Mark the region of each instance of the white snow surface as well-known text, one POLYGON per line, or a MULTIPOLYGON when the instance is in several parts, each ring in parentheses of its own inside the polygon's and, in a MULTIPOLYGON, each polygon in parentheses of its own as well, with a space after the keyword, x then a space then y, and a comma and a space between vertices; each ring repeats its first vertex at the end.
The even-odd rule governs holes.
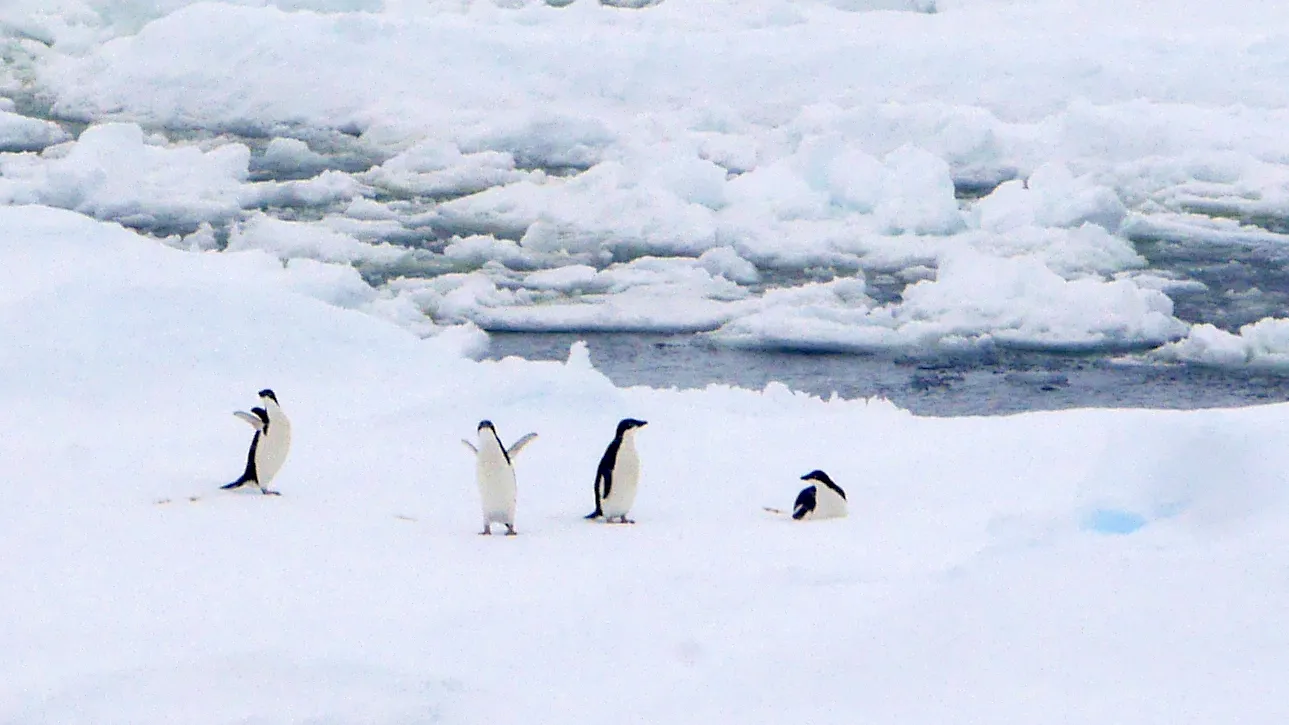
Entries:
POLYGON ((0 15, 0 203, 56 206, 178 239, 177 245, 212 247, 202 224, 241 229, 234 241, 282 255, 381 268, 385 296, 416 294, 427 322, 395 314, 424 333, 465 320, 494 329, 717 330, 716 338, 747 345, 841 348, 999 342, 1034 347, 1146 347, 1182 340, 1189 332, 1141 275, 1123 274, 1146 265, 1127 239, 1181 234, 1197 240, 1284 244, 1285 235, 1236 220, 1289 216, 1289 86, 1279 81, 1289 59, 1289 6, 1268 0, 1119 3, 1108 0, 596 0, 8 0, 0 15), (790 311, 757 286, 776 271, 847 281, 889 274, 909 285, 909 297, 878 310, 858 296, 790 311), (582 290, 523 286, 532 272, 584 264, 610 275, 642 256, 698 260, 708 275, 743 287, 742 300, 681 264, 616 292, 607 279, 582 290), (966 255, 972 267, 1005 280, 1019 265, 1043 281, 981 289, 960 274, 966 255), (74 141, 63 128, 18 114, 32 101, 59 116, 91 124, 74 141), (955 200, 955 188, 998 184, 982 200, 955 200), (387 244, 425 245, 436 253, 394 257, 387 244), (292 226, 268 227, 261 213, 277 214, 292 226), (441 288, 459 289, 470 289, 443 304, 441 288), (289 178, 261 182, 262 171, 289 178))
MULTIPOLYGON (((0 463, 9 476, 0 498, 0 723, 485 723, 513 717, 530 722, 749 723, 1279 723, 1289 716, 1280 688, 1289 673, 1282 614, 1289 605, 1289 505, 1283 485, 1289 406, 1186 412, 1087 410, 982 419, 920 419, 881 401, 819 400, 773 384, 762 391, 617 389, 591 366, 585 345, 575 344, 566 363, 472 362, 477 330, 459 328, 424 339, 393 323, 315 298, 307 281, 323 271, 353 268, 312 260, 282 261, 259 248, 221 253, 172 249, 110 223, 42 206, 0 206, 0 325, 8 340, 0 364, 0 463), (472 457, 459 443, 488 417, 505 439, 539 431, 519 462, 518 537, 479 537, 472 457), (233 415, 271 386, 294 422, 294 449, 275 483, 281 498, 217 491, 240 472, 251 431, 233 415), (637 440, 644 469, 632 527, 587 523, 595 465, 621 416, 650 421, 637 440), (761 512, 763 504, 787 509, 809 470, 823 468, 848 492, 849 518, 801 524, 761 512)), ((544 279, 551 286, 590 282, 598 272, 574 269, 544 279)), ((863 299, 862 283, 829 287, 828 295, 863 299)))

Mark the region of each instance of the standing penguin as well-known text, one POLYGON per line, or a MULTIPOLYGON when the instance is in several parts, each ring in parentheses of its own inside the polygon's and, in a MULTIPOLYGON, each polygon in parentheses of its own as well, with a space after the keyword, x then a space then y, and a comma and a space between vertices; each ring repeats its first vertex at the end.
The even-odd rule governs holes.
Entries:
POLYGON ((289 450, 291 439, 291 423, 281 408, 273 391, 265 388, 258 393, 262 406, 253 408, 251 412, 237 411, 235 415, 252 425, 256 430, 251 442, 245 471, 238 480, 220 487, 224 489, 235 489, 249 483, 258 486, 263 495, 280 495, 278 491, 269 490, 268 485, 284 464, 289 450))
POLYGON ((607 448, 597 468, 594 490, 596 503, 596 509, 584 518, 593 519, 603 516, 607 523, 635 523, 625 517, 633 504, 636 495, 640 472, 640 460, 634 444, 637 429, 647 425, 646 421, 628 418, 619 421, 614 438, 607 448))
POLYGON ((839 518, 847 516, 847 501, 845 492, 822 470, 814 470, 800 478, 809 481, 816 481, 815 485, 808 486, 800 492, 794 504, 792 518, 796 520, 839 518))
POLYGON ((522 437, 509 450, 503 446, 492 422, 484 419, 478 425, 478 447, 465 440, 461 441, 476 454, 476 477, 481 499, 484 528, 480 535, 491 535, 491 526, 494 522, 503 524, 507 527, 506 536, 517 534, 514 526, 517 495, 516 479, 512 461, 524 446, 537 437, 537 433, 530 433, 522 437))

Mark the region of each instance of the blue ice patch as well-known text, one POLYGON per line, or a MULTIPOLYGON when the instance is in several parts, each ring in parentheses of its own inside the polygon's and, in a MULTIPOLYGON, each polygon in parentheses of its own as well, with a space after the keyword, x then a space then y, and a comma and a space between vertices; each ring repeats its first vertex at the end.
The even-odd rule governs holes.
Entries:
POLYGON ((1096 509, 1086 516, 1082 528, 1100 533, 1118 535, 1130 534, 1145 526, 1148 520, 1141 515, 1127 511, 1112 509, 1096 509))

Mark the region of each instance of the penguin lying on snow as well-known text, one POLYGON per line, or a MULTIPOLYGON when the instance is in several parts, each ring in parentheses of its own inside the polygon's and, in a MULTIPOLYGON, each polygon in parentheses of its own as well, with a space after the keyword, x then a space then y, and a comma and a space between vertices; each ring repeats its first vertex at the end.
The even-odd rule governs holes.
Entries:
POLYGON ((594 491, 596 503, 596 509, 584 518, 593 519, 603 516, 607 523, 635 523, 626 517, 635 499, 640 473, 640 460, 634 445, 634 439, 638 429, 647 425, 646 421, 628 418, 619 421, 614 438, 607 448, 597 468, 594 491))
POLYGON ((793 520, 839 518, 847 516, 847 500, 844 491, 821 470, 816 470, 802 476, 802 480, 815 481, 816 485, 808 486, 800 492, 794 504, 792 515, 793 520))
POLYGON ((484 527, 480 535, 491 535, 491 526, 494 522, 503 524, 507 527, 506 536, 517 534, 514 526, 515 518, 517 491, 513 460, 524 446, 537 437, 537 433, 529 433, 518 440, 508 450, 503 446, 492 422, 484 419, 478 425, 478 447, 466 440, 461 441, 476 454, 476 477, 481 499, 484 527))
POLYGON ((269 490, 268 485, 281 468, 288 454, 291 440, 291 423, 281 408, 273 391, 265 388, 258 393, 263 407, 252 408, 252 412, 238 411, 234 414, 256 428, 248 453, 245 472, 237 480, 221 487, 223 489, 236 489, 249 483, 258 486, 263 495, 280 495, 278 491, 269 490))

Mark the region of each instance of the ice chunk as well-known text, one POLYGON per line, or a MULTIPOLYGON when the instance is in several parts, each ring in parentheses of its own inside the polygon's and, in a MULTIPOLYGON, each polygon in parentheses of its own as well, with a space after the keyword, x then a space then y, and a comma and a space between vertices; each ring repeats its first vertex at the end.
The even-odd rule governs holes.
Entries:
POLYGON ((1236 335, 1206 323, 1192 326, 1185 338, 1151 351, 1150 356, 1161 360, 1196 363, 1224 367, 1246 366, 1280 368, 1289 367, 1289 319, 1277 318, 1266 318, 1241 327, 1236 335))
POLYGON ((0 107, 0 153, 11 152, 38 151, 69 139, 70 135, 54 122, 26 117, 13 112, 11 108, 7 109, 0 107))
POLYGON ((884 230, 889 233, 949 234, 963 229, 964 223, 954 196, 954 187, 947 163, 933 154, 912 146, 905 146, 892 152, 884 160, 886 168, 885 185, 873 213, 884 230))
POLYGON ((296 139, 279 137, 271 140, 262 156, 256 160, 259 167, 280 173, 293 174, 304 174, 315 173, 326 168, 328 164, 328 158, 311 150, 306 142, 296 139))
POLYGON ((202 222, 228 220, 239 212, 250 152, 246 145, 229 143, 206 150, 193 146, 167 147, 145 137, 139 125, 114 123, 88 127, 76 141, 48 149, 38 160, 0 160, 0 169, 27 195, 41 203, 143 228, 195 228, 202 222))
POLYGON ((1036 170, 1026 182, 1012 181, 1005 182, 974 206, 973 212, 981 229, 997 232, 1006 232, 1029 225, 1048 227, 1076 227, 1086 224, 1095 224, 1111 232, 1117 231, 1128 212, 1114 190, 1097 184, 1086 178, 1078 179, 1063 164, 1048 164, 1036 170))
POLYGON ((258 249, 270 252, 284 260, 303 258, 329 262, 357 263, 362 262, 392 264, 405 258, 409 253, 407 249, 386 244, 375 245, 361 242, 349 235, 338 232, 318 223, 285 221, 259 213, 231 227, 228 250, 258 249))
POLYGON ((759 281, 760 276, 755 265, 740 256, 736 250, 731 247, 719 247, 705 251, 699 258, 699 264, 713 276, 720 275, 731 281, 746 285, 754 284, 759 281))

